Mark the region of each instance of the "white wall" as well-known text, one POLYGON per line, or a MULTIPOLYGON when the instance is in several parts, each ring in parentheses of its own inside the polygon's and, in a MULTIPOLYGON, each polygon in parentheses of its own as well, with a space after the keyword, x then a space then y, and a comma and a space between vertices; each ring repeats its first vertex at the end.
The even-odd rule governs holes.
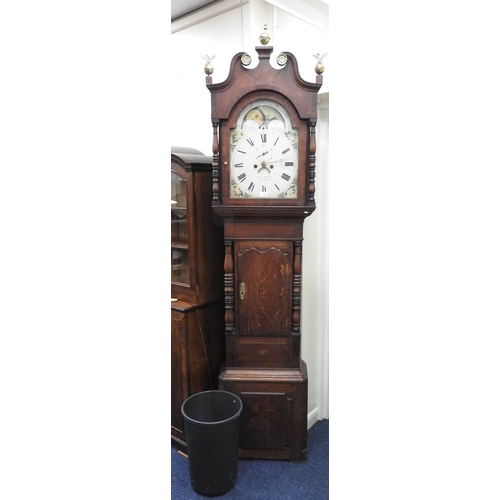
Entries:
MULTIPOLYGON (((217 56, 212 63, 214 70, 212 77, 214 83, 224 81, 228 75, 230 61, 235 53, 242 50, 241 37, 241 9, 234 9, 172 34, 171 40, 173 60, 168 63, 172 65, 173 82, 170 91, 172 98, 172 118, 170 126, 170 141, 172 145, 194 147, 211 157, 212 152, 211 97, 206 86, 204 68, 205 64, 202 55, 217 56)), ((243 8, 243 18, 248 22, 250 4, 245 4, 243 8)))
MULTIPOLYGON (((287 9, 294 13, 284 11, 263 0, 227 0, 172 23, 171 49, 172 97, 172 115, 170 119, 170 141, 172 145, 193 147, 210 156, 212 152, 211 101, 209 91, 206 87, 203 55, 216 56, 212 63, 214 70, 212 76, 214 84, 227 79, 231 59, 238 52, 245 51, 253 57, 252 67, 259 63, 254 47, 261 44, 258 39, 265 23, 271 38, 270 44, 274 47, 271 63, 281 51, 292 52, 298 60, 300 75, 307 81, 316 82, 314 53, 325 54, 328 49, 328 33, 296 16, 309 16, 315 5, 321 5, 320 0, 310 1, 307 5, 297 0, 287 3, 287 9)), ((323 97, 317 130, 317 190, 316 194, 317 210, 305 221, 304 230, 302 292, 302 357, 308 366, 309 387, 308 406, 309 415, 308 426, 313 425, 316 420, 328 417, 328 357, 328 336, 327 277, 328 255, 327 182, 328 124, 321 121, 321 112, 324 118, 328 113, 328 70, 326 68, 321 93, 323 97)), ((323 63, 328 69, 327 57, 323 63)))
POLYGON ((302 328, 302 357, 308 366, 309 385, 308 404, 310 426, 318 419, 328 418, 328 366, 329 314, 328 301, 329 283, 328 279, 329 257, 329 228, 328 213, 329 209, 328 196, 329 179, 328 164, 329 110, 329 101, 327 93, 320 93, 318 107, 318 119, 316 131, 317 139, 316 193, 317 207, 314 213, 305 220, 304 229, 303 258, 302 328))

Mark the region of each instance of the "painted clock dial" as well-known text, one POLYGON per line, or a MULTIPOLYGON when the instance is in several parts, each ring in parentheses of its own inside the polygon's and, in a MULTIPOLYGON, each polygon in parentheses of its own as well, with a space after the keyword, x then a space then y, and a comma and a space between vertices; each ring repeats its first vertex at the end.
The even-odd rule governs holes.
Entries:
POLYGON ((230 198, 297 198, 298 150, 298 132, 292 128, 291 121, 285 108, 276 102, 266 99, 260 99, 246 106, 239 115, 236 123, 236 127, 230 130, 231 159, 230 170, 230 198))

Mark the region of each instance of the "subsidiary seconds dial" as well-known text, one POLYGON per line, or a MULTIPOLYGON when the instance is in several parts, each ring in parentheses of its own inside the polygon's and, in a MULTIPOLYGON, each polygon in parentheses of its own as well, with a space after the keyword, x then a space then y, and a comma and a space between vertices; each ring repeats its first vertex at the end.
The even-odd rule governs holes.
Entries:
POLYGON ((278 198, 291 197, 296 197, 296 180, 298 167, 296 150, 291 142, 283 132, 265 128, 245 132, 235 146, 231 157, 232 197, 278 198))

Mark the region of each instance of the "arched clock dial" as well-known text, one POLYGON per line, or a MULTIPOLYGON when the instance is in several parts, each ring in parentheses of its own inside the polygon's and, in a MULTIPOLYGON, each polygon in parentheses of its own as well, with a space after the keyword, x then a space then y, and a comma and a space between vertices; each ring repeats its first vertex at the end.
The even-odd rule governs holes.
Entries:
POLYGON ((239 115, 236 128, 231 130, 230 198, 297 198, 297 176, 298 172, 297 133, 291 126, 291 122, 285 108, 277 103, 266 99, 260 99, 246 106, 239 115))
POLYGON ((286 197, 297 197, 296 185, 298 167, 296 149, 286 135, 267 128, 261 128, 256 131, 250 131, 242 136, 234 148, 231 159, 231 166, 232 180, 231 193, 232 197, 265 197, 269 198, 286 197))

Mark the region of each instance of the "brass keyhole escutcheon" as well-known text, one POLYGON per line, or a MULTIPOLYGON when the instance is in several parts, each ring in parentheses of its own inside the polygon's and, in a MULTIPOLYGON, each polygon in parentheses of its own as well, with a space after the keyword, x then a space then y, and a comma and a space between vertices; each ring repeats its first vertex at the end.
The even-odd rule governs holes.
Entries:
POLYGON ((246 285, 243 281, 240 285, 240 299, 243 300, 245 296, 246 290, 246 285))

